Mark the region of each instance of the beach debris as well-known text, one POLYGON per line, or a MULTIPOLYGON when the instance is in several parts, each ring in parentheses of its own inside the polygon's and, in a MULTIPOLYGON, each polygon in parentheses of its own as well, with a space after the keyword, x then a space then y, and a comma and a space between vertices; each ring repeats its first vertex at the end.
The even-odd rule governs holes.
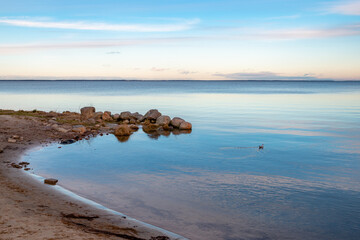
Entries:
POLYGON ((79 111, 81 111, 81 115, 80 116, 81 120, 86 120, 93 117, 95 112, 95 108, 93 107, 84 107, 79 111))
POLYGON ((171 121, 171 118, 169 116, 163 115, 159 117, 156 119, 156 124, 160 125, 161 126, 165 125, 169 125, 171 121))
POLYGON ((12 138, 8 138, 8 143, 16 143, 17 141, 17 140, 12 138))
POLYGON ((188 122, 185 121, 181 123, 179 127, 180 130, 191 130, 192 128, 192 124, 188 122))
POLYGON ((122 124, 120 125, 115 129, 114 134, 117 136, 130 136, 131 134, 131 130, 129 126, 125 124, 122 124))
POLYGON ((181 123, 185 122, 185 120, 181 118, 177 117, 174 117, 171 121, 170 123, 173 127, 178 128, 180 127, 181 123))
POLYGON ((22 168, 22 166, 18 164, 14 163, 11 163, 11 166, 14 168, 18 168, 18 169, 22 168))
POLYGON ((44 183, 47 184, 52 185, 56 185, 58 181, 57 179, 51 178, 46 178, 48 179, 44 179, 44 183))
POLYGON ((150 240, 170 240, 170 238, 166 236, 159 236, 155 237, 151 237, 150 240))
POLYGON ((15 139, 20 139, 20 136, 16 135, 13 135, 12 138, 15 139))
POLYGON ((97 218, 99 218, 99 216, 97 215, 90 216, 74 213, 67 214, 63 213, 61 213, 64 218, 70 218, 81 219, 85 219, 91 221, 97 218))

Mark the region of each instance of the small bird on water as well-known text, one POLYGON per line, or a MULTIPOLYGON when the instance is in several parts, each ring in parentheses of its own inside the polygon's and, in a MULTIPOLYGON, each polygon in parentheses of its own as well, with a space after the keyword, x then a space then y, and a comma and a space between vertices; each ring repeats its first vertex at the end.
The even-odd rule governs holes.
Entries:
POLYGON ((259 146, 258 148, 259 150, 264 149, 264 144, 260 145, 259 146))

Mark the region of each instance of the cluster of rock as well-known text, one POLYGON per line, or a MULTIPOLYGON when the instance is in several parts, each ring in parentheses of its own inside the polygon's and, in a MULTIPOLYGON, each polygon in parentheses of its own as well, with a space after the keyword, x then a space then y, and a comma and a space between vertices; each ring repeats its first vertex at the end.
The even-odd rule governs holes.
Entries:
POLYGON ((170 132, 174 130, 183 130, 188 131, 192 129, 192 124, 179 117, 175 117, 171 119, 168 115, 163 115, 156 109, 151 109, 144 115, 137 112, 133 113, 126 111, 119 114, 112 114, 108 111, 102 112, 96 112, 95 107, 85 107, 81 109, 81 120, 86 122, 90 122, 94 123, 104 121, 110 122, 114 121, 120 124, 114 128, 114 134, 117 136, 130 136, 133 132, 138 130, 140 128, 136 125, 142 125, 143 131, 147 133, 157 132, 170 132))

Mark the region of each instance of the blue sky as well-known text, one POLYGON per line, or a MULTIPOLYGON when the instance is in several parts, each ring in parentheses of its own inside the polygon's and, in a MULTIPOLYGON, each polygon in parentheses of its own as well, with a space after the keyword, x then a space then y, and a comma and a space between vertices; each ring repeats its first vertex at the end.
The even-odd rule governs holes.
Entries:
POLYGON ((348 0, 324 1, 270 0, 235 1, 231 0, 193 1, 164 0, 160 1, 82 0, 72 1, 64 0, 0 1, 0 79, 142 79, 231 80, 235 79, 244 80, 302 80, 323 79, 346 80, 360 80, 360 0, 348 0))

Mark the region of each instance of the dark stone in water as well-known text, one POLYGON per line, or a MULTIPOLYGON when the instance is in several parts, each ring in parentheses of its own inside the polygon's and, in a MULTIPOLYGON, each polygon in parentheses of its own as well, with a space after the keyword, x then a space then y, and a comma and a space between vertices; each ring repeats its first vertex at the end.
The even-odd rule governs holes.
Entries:
POLYGON ((72 139, 68 139, 70 140, 65 140, 60 142, 60 144, 66 145, 67 144, 71 144, 76 142, 76 140, 72 139))
POLYGON ((55 184, 59 181, 57 179, 49 178, 47 179, 45 179, 44 182, 46 184, 53 185, 57 185, 55 184))

